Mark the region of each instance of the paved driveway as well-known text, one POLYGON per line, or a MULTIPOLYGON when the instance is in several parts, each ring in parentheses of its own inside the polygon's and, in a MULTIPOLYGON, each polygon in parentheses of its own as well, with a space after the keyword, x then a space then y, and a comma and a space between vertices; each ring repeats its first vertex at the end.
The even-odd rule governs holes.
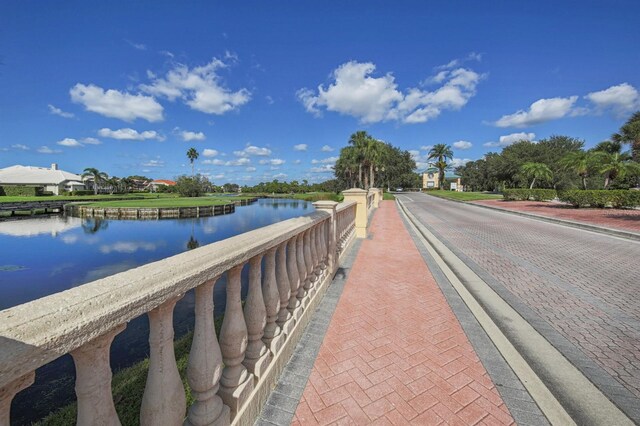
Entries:
POLYGON ((422 223, 463 260, 612 400, 636 422, 640 422, 640 243, 553 224, 440 199, 422 194, 405 194, 398 197, 422 223))

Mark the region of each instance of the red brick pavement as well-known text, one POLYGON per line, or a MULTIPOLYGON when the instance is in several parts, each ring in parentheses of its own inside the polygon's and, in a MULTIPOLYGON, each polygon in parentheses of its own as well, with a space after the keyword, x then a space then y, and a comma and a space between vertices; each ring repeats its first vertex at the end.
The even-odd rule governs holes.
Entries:
POLYGON ((473 202, 475 203, 508 210, 512 210, 547 216, 565 220, 575 221, 598 226, 635 232, 640 232, 640 210, 602 209, 595 209, 585 208, 577 209, 571 206, 565 204, 549 202, 521 201, 483 200, 473 202))
POLYGON ((457 424, 462 425, 489 424, 513 424, 513 419, 480 361, 403 225, 394 202, 383 202, 374 217, 370 230, 373 239, 364 241, 349 276, 293 420, 293 425, 328 424, 380 424, 403 425, 457 424))

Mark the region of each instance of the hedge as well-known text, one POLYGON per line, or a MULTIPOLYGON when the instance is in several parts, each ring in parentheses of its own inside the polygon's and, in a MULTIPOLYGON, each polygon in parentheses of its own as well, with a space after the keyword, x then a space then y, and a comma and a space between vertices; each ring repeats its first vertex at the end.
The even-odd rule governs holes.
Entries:
POLYGON ((21 186, 16 186, 10 185, 12 186, 6 186, 2 187, 2 192, 7 196, 39 196, 42 192, 42 188, 37 187, 21 186))
POLYGON ((557 194, 556 190, 552 189, 504 189, 503 192, 504 199, 507 201, 527 201, 531 199, 535 201, 543 201, 552 200, 556 198, 557 194))
POLYGON ((620 208, 631 208, 640 206, 640 191, 634 190, 566 190, 559 192, 558 197, 561 200, 569 203, 576 207, 588 207, 603 208, 607 207, 620 208))

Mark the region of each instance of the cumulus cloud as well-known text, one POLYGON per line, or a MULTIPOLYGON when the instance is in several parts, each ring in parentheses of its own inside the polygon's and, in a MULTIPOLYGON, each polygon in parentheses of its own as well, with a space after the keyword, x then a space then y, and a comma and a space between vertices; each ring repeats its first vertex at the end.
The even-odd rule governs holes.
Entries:
POLYGON ((219 153, 217 150, 213 149, 205 148, 202 153, 204 157, 214 157, 218 155, 219 153))
POLYGON ((31 149, 27 146, 23 144, 14 144, 10 146, 12 147, 11 148, 18 150, 22 150, 26 151, 31 149))
POLYGON ((57 142, 57 144, 62 146, 69 147, 79 147, 84 146, 79 141, 73 138, 65 138, 57 142))
POLYGON ((429 152, 433 147, 433 145, 424 145, 420 147, 420 150, 429 152))
POLYGON ((103 128, 98 131, 98 136, 105 137, 120 140, 133 140, 140 141, 154 139, 159 141, 163 141, 165 139, 162 135, 155 131, 147 131, 139 132, 133 129, 129 128, 124 128, 116 130, 112 130, 108 128, 103 128))
POLYGON ((463 150, 469 149, 474 145, 470 142, 461 140, 453 143, 453 147, 458 149, 463 150))
POLYGON ((313 167, 308 170, 312 173, 333 173, 334 169, 332 165, 327 164, 319 167, 313 167))
POLYGON ((64 111, 54 106, 55 105, 48 104, 48 107, 51 114, 60 116, 66 118, 73 118, 75 115, 73 113, 67 112, 64 111))
POLYGON ((437 117, 443 110, 460 110, 475 94, 477 85, 483 76, 471 70, 461 68, 443 71, 441 82, 442 86, 432 92, 411 87, 404 93, 399 90, 394 77, 391 73, 378 77, 371 76, 377 67, 372 63, 361 63, 352 61, 341 65, 333 72, 333 80, 325 89, 321 84, 316 91, 306 88, 298 90, 297 96, 308 112, 320 116, 323 109, 358 118, 363 123, 373 123, 392 120, 408 123, 421 123, 437 117))
POLYGON ((38 154, 39 153, 44 154, 58 154, 62 152, 61 150, 56 150, 52 149, 47 146, 42 146, 37 149, 38 154))
POLYGON ((328 145, 324 145, 321 149, 322 152, 330 152, 334 151, 334 147, 333 149, 332 147, 328 145))
POLYGON ((637 89, 627 83, 623 83, 619 85, 612 86, 607 89, 590 93, 583 97, 594 104, 598 112, 609 109, 620 115, 631 112, 640 107, 640 95, 637 89))
POLYGON ((279 166, 285 163, 285 160, 279 159, 264 159, 259 161, 259 164, 266 165, 264 164, 269 164, 273 166, 279 166))
POLYGON ((250 92, 244 88, 234 92, 224 87, 217 71, 228 66, 223 61, 214 58, 211 62, 203 66, 191 68, 185 65, 178 64, 162 78, 157 77, 151 73, 148 74, 152 80, 150 84, 140 86, 141 90, 152 95, 164 97, 171 101, 179 98, 187 105, 195 110, 210 114, 222 115, 227 112, 232 111, 247 103, 251 98, 250 92))
POLYGON ((306 151, 308 147, 308 145, 306 144, 296 144, 298 145, 294 145, 293 148, 296 151, 306 151))
POLYGON ((99 145, 103 143, 99 140, 95 138, 91 137, 87 137, 82 139, 82 143, 84 144, 93 145, 99 145))
POLYGON ((211 165, 231 167, 232 166, 246 166, 250 164, 251 160, 245 157, 242 157, 237 159, 228 161, 217 159, 208 159, 203 161, 202 163, 211 165))
POLYGON ((282 179, 287 177, 288 175, 284 173, 279 173, 272 176, 275 179, 282 179))
POLYGON ((320 160, 312 159, 311 163, 314 164, 335 164, 339 157, 331 157, 323 159, 320 160))
POLYGON ((535 133, 530 133, 521 132, 517 133, 513 133, 506 135, 500 136, 499 141, 497 142, 488 142, 482 145, 488 147, 505 147, 510 145, 516 142, 524 140, 529 141, 533 141, 535 138, 535 133))
POLYGON ((180 137, 185 141, 201 141, 206 139, 206 135, 202 132, 182 131, 180 133, 180 137))
POLYGON ((265 147, 259 147, 251 145, 247 145, 243 150, 239 151, 234 151, 233 154, 239 157, 256 156, 267 156, 271 155, 272 151, 265 147))
POLYGON ((125 93, 111 89, 106 91, 100 87, 92 84, 86 85, 79 83, 70 89, 70 95, 73 102, 84 105, 86 110, 100 114, 107 117, 115 118, 130 122, 140 118, 151 122, 163 121, 163 108, 153 97, 140 94, 135 94, 125 93))
POLYGON ((455 158, 451 161, 450 166, 453 170, 454 169, 460 166, 462 166, 469 162, 474 160, 467 158, 458 159, 460 158, 455 158))
POLYGON ((546 99, 541 99, 532 103, 528 110, 520 110, 515 113, 508 115, 504 115, 493 124, 498 127, 513 127, 520 128, 542 123, 564 117, 570 114, 578 98, 577 96, 572 96, 567 98, 563 98, 559 97, 546 99))

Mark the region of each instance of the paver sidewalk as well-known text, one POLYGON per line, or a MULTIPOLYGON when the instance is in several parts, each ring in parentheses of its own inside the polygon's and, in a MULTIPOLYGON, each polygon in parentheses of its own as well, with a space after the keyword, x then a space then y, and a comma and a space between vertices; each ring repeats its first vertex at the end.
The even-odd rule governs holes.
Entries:
POLYGON ((548 202, 522 201, 484 200, 471 202, 474 204, 478 204, 501 209, 534 214, 543 216, 593 225, 614 229, 633 232, 640 233, 640 210, 618 209, 606 209, 584 208, 578 209, 564 204, 548 202))
POLYGON ((513 424, 513 419, 406 230, 394 202, 382 202, 375 214, 370 230, 370 240, 364 240, 349 276, 292 422, 298 425, 323 424, 458 424, 463 425, 486 424, 513 424))

